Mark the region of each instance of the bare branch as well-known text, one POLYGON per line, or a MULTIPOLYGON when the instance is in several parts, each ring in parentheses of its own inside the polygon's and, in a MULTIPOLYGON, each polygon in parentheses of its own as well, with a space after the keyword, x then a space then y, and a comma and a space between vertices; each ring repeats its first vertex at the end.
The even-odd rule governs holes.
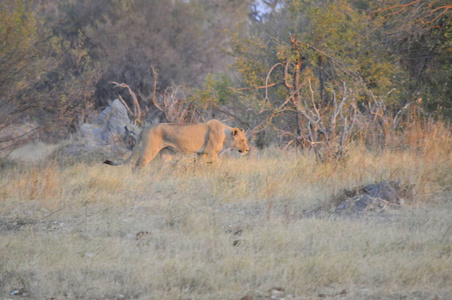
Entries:
POLYGON ((130 109, 126 102, 124 100, 121 95, 119 95, 119 99, 126 108, 129 113, 133 116, 134 114, 130 109))
POLYGON ((421 2, 423 0, 416 0, 412 2, 407 4, 399 5, 395 5, 387 8, 381 9, 371 12, 371 14, 373 14, 389 10, 396 8, 402 8, 410 6, 417 3, 421 2))
POLYGON ((111 84, 112 82, 115 86, 116 87, 123 88, 127 88, 129 92, 132 97, 133 103, 133 114, 136 119, 137 122, 141 123, 141 121, 142 113, 141 108, 135 93, 133 91, 127 84, 123 83, 120 84, 112 81, 111 84))
POLYGON ((162 111, 162 110, 158 105, 156 99, 156 94, 158 79, 158 73, 155 69, 153 65, 151 65, 151 67, 153 74, 153 95, 152 99, 153 103, 158 109, 162 111))
POLYGON ((236 89, 238 88, 228 87, 228 88, 234 91, 242 91, 247 90, 262 89, 276 86, 282 84, 282 82, 278 83, 275 83, 263 86, 253 87, 244 88, 240 88, 236 89))
POLYGON ((276 64, 272 67, 268 73, 266 78, 265 93, 266 97, 265 95, 265 100, 268 101, 269 101, 268 94, 268 83, 270 76, 273 71, 277 66, 282 65, 282 63, 278 63, 276 64))
POLYGON ((290 62, 288 59, 285 66, 284 77, 285 86, 289 89, 293 89, 294 88, 288 81, 289 74, 288 71, 290 63, 290 62))
POLYGON ((263 130, 263 125, 268 122, 277 115, 282 112, 284 107, 287 105, 297 92, 301 89, 303 85, 300 85, 297 89, 293 91, 281 105, 274 109, 273 109, 271 114, 252 129, 248 133, 252 135, 257 133, 263 130))

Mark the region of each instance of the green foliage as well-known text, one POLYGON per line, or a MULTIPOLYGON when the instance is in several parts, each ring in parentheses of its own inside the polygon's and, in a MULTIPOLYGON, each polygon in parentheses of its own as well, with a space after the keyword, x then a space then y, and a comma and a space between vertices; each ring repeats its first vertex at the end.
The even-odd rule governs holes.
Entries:
POLYGON ((62 132, 75 125, 76 118, 83 117, 91 105, 94 93, 94 87, 98 77, 95 65, 85 49, 83 32, 79 32, 73 41, 66 40, 62 37, 54 35, 49 22, 39 17, 36 11, 32 9, 31 1, 7 1, 1 3, 0 34, 2 38, 0 49, 0 113, 5 115, 0 122, 0 130, 18 122, 23 122, 25 118, 38 122, 42 130, 62 132))
POLYGON ((449 71, 451 67, 452 60, 446 49, 450 47, 450 32, 451 16, 450 11, 452 7, 448 1, 438 0, 426 1, 415 1, 407 3, 394 0, 383 5, 371 2, 369 13, 370 20, 374 25, 375 46, 381 51, 389 54, 389 63, 400 70, 396 75, 389 78, 394 86, 395 91, 391 105, 395 109, 399 109, 406 104, 421 101, 426 116, 436 116, 448 118, 452 117, 451 107, 452 91, 449 87, 452 78, 449 71))
MULTIPOLYGON (((237 33, 231 37, 231 54, 235 59, 233 66, 240 74, 242 79, 238 99, 248 98, 260 104, 248 104, 254 111, 255 126, 261 126, 266 118, 270 118, 274 127, 288 136, 297 136, 299 141, 310 135, 313 124, 322 125, 326 130, 332 124, 338 131, 346 129, 346 119, 341 127, 330 120, 336 111, 334 107, 337 100, 345 97, 352 98, 363 117, 367 114, 371 116, 382 107, 388 110, 391 119, 401 113, 408 103, 422 103, 425 112, 450 117, 451 99, 451 43, 449 6, 443 1, 432 1, 431 6, 421 2, 404 3, 398 0, 384 2, 360 0, 345 1, 280 1, 279 9, 275 10, 262 21, 253 22, 249 34, 237 33)), ((346 112, 355 111, 355 107, 342 106, 341 118, 347 118, 346 112)), ((311 145, 320 141, 306 138, 311 145)))
POLYGON ((256 87, 263 85, 265 82, 265 76, 271 66, 272 61, 272 49, 270 46, 270 42, 263 37, 258 35, 247 38, 243 38, 236 33, 232 36, 231 43, 231 51, 230 53, 235 59, 233 66, 243 77, 243 83, 249 86, 256 87))
POLYGON ((425 68, 415 83, 414 91, 424 100, 424 106, 427 112, 441 116, 448 120, 452 120, 452 43, 452 15, 444 18, 442 28, 435 28, 431 30, 436 32, 436 34, 430 33, 426 33, 425 37, 431 45, 430 54, 425 61, 425 68))
POLYGON ((214 74, 208 74, 205 79, 205 83, 201 89, 194 89, 194 93, 192 97, 200 107, 205 108, 211 107, 215 107, 219 105, 225 105, 229 102, 233 100, 235 96, 234 92, 229 88, 231 85, 231 80, 224 74, 212 75, 214 74))
POLYGON ((13 94, 23 87, 28 85, 30 76, 35 75, 34 63, 32 63, 32 59, 38 55, 35 46, 38 41, 36 20, 33 14, 30 10, 31 1, 20 1, 8 0, 0 2, 0 84, 0 98, 13 94))

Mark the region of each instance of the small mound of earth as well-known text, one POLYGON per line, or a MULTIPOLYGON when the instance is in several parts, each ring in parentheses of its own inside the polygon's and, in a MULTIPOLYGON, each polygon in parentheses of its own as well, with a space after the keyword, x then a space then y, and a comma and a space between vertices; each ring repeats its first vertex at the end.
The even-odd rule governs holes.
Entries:
POLYGON ((390 208, 394 209, 400 207, 401 203, 399 194, 395 186, 397 187, 397 185, 388 181, 384 181, 379 183, 366 185, 356 188, 351 191, 345 191, 333 199, 333 213, 339 215, 355 215, 366 212, 383 212, 390 208))
POLYGON ((336 216, 347 217, 376 216, 389 217, 397 209, 401 207, 402 203, 402 196, 408 196, 410 192, 400 188, 398 183, 386 181, 357 187, 351 190, 345 190, 330 200, 328 206, 324 205, 310 210, 303 210, 301 216, 305 218, 316 217, 336 216))

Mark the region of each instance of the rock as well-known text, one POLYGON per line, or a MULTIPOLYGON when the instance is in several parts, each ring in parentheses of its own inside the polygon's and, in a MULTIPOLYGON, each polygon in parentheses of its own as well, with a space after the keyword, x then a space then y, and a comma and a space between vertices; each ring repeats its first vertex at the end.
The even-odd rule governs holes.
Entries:
MULTIPOLYGON (((357 214, 365 211, 382 212, 389 206, 396 207, 400 206, 400 198, 395 188, 388 181, 384 181, 377 184, 372 184, 356 189, 355 196, 346 198, 340 200, 335 209, 334 213, 339 214, 357 214)), ((343 193, 346 195, 351 194, 348 192, 343 193)))
POLYGON ((108 107, 104 109, 94 121, 93 123, 86 123, 81 126, 78 133, 80 137, 84 139, 88 147, 97 147, 105 145, 118 145, 130 147, 130 141, 125 138, 128 136, 133 136, 132 140, 136 139, 136 131, 138 131, 137 126, 132 125, 128 116, 126 107, 116 98, 108 107))
POLYGON ((23 289, 16 289, 12 291, 11 290, 10 295, 15 296, 20 296, 27 297, 28 295, 28 293, 23 289))
POLYGON ((139 132, 139 129, 131 123, 128 116, 126 107, 118 100, 115 100, 106 108, 90 123, 86 123, 81 126, 78 131, 75 140, 63 148, 62 154, 71 157, 76 157, 83 160, 89 160, 102 161, 107 157, 125 157, 129 155, 136 142, 136 132, 139 132))
POLYGON ((83 124, 80 128, 78 133, 80 137, 84 139, 86 143, 87 148, 93 148, 101 144, 105 144, 102 137, 103 133, 103 129, 97 125, 93 124, 83 124))
POLYGON ((383 181, 378 184, 371 184, 363 187, 363 191, 368 195, 373 198, 378 198, 386 201, 390 203, 400 205, 400 200, 398 194, 396 190, 391 184, 391 183, 387 181, 383 181))
POLYGON ((130 120, 128 116, 126 107, 117 99, 116 99, 105 109, 101 112, 95 121, 96 124, 102 129, 100 133, 101 140, 106 144, 117 143, 126 132, 125 127, 131 128, 131 124, 130 120))
POLYGON ((274 287, 268 290, 268 291, 270 299, 281 299, 285 297, 285 289, 281 287, 274 287))

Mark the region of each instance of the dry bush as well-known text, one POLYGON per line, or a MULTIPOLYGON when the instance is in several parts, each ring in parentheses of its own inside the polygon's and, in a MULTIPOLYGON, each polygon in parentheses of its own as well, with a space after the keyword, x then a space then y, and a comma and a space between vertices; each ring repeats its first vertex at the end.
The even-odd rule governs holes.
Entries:
POLYGON ((188 101, 181 87, 172 86, 167 88, 164 92, 159 95, 158 99, 154 99, 153 103, 156 108, 163 114, 164 118, 163 122, 174 123, 196 123, 199 119, 199 115, 193 102, 188 101))
POLYGON ((174 85, 167 87, 162 93, 157 93, 158 73, 154 66, 151 66, 153 74, 153 91, 151 95, 145 96, 138 90, 141 102, 130 86, 124 83, 111 82, 117 88, 126 88, 132 99, 132 110, 119 94, 119 98, 128 111, 132 120, 140 125, 145 122, 153 124, 162 122, 169 123, 194 123, 198 122, 200 118, 200 114, 197 110, 193 102, 188 100, 183 87, 174 85))

